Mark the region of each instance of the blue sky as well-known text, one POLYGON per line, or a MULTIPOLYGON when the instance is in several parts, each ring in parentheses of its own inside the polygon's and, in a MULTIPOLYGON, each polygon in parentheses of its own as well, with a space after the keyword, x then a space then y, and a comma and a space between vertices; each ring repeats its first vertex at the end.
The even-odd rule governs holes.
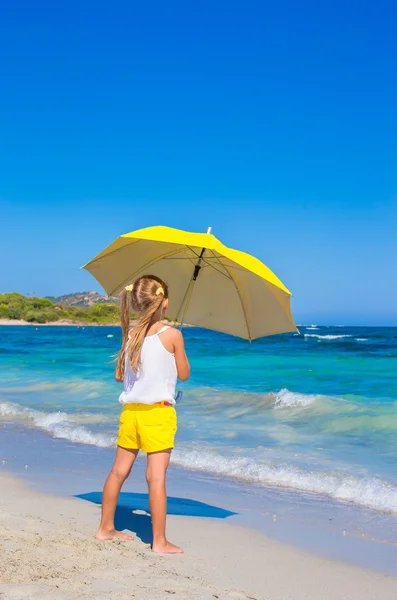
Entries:
POLYGON ((217 3, 105 2, 88 0, 83 3, 15 2, 1 8, 0 41, 2 92, 0 96, 0 290, 45 295, 100 288, 92 277, 78 268, 121 233, 158 223, 201 232, 209 225, 223 242, 256 255, 275 271, 294 294, 293 309, 297 321, 397 325, 397 116, 397 45, 395 33, 396 3, 240 2, 217 3))

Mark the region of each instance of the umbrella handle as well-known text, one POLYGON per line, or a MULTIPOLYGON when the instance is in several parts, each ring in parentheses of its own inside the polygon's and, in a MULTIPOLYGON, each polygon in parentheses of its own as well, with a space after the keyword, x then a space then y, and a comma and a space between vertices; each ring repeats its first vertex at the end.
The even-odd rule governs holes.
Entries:
MULTIPOLYGON (((206 248, 202 248, 198 261, 195 266, 194 270, 193 275, 190 281, 184 297, 182 303, 181 307, 178 313, 178 315, 184 305, 184 308, 182 318, 179 328, 181 331, 184 325, 184 320, 187 310, 189 306, 191 297, 193 292, 194 285, 200 272, 202 260, 205 253, 206 248)), ((212 231, 211 225, 207 230, 208 236, 212 231)))

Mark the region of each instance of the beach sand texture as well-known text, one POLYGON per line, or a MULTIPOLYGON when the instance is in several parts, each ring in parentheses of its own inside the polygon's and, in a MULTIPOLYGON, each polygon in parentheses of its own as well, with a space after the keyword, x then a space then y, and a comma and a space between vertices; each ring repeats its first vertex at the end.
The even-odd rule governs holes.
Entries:
POLYGON ((98 542, 93 537, 99 516, 100 507, 78 499, 57 497, 42 494, 7 474, 0 474, 0 523, 1 529, 0 600, 36 599, 67 600, 105 599, 120 600, 160 600, 172 598, 176 600, 309 600, 395 600, 397 596, 397 579, 388 576, 313 556, 270 540, 255 531, 212 520, 170 516, 168 530, 170 539, 185 546, 185 554, 181 556, 157 556, 152 554, 149 547, 138 539, 131 542, 98 542))

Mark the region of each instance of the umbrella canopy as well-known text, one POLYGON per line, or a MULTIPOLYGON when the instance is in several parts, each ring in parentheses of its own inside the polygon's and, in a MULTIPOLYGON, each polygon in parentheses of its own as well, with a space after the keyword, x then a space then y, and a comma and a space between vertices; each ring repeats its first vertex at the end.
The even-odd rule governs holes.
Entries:
POLYGON ((140 276, 150 274, 155 275, 167 282, 170 292, 168 315, 169 318, 251 340, 260 337, 297 330, 290 309, 290 292, 269 268, 257 259, 243 252, 226 247, 212 233, 193 233, 161 226, 154 226, 122 235, 83 267, 93 275, 109 295, 117 295, 126 286, 140 276))

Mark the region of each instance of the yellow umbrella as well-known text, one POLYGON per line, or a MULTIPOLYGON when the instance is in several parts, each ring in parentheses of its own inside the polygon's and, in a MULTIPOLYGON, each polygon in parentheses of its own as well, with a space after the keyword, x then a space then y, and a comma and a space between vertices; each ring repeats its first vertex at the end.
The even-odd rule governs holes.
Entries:
POLYGON ((181 230, 160 226, 155 226, 138 230, 121 236, 83 267, 93 275, 109 295, 117 295, 128 284, 132 283, 137 277, 147 274, 155 275, 166 281, 170 290, 168 317, 174 320, 218 331, 251 340, 260 337, 297 330, 290 309, 290 292, 269 268, 257 259, 243 252, 229 248, 221 243, 211 232, 211 227, 206 234, 186 232, 181 230))

